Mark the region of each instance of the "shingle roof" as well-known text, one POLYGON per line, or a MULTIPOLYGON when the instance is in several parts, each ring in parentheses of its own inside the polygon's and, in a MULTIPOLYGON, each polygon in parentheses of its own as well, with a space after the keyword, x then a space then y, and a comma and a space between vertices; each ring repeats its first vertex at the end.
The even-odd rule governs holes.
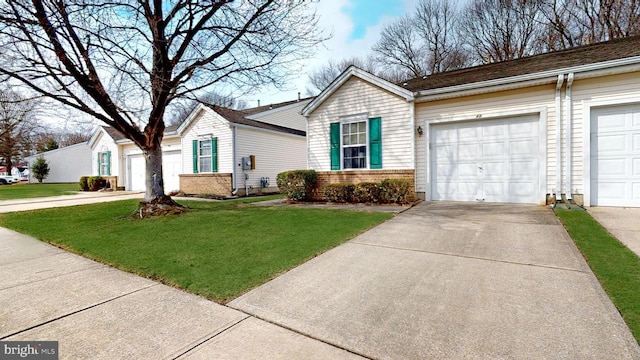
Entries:
POLYGON ((535 73, 590 64, 631 57, 640 56, 640 36, 634 36, 605 42, 582 46, 560 51, 536 55, 513 60, 494 63, 430 75, 424 78, 416 78, 399 85, 411 91, 428 90, 466 84, 535 73))
POLYGON ((290 128, 267 123, 246 118, 245 116, 249 115, 243 110, 235 110, 228 108, 211 105, 205 105, 232 123, 256 127, 258 128, 270 130, 302 136, 306 136, 306 132, 290 128))
MULTIPOLYGON (((102 126, 102 127, 113 140, 116 141, 127 139, 127 137, 119 131, 116 129, 110 126, 102 126)), ((176 131, 178 127, 178 125, 172 125, 165 128, 165 135, 176 131)))
POLYGON ((260 106, 252 108, 244 109, 240 110, 243 112, 247 115, 251 115, 266 111, 293 104, 310 99, 314 98, 312 97, 306 97, 308 98, 303 98, 299 100, 293 100, 279 103, 260 106))

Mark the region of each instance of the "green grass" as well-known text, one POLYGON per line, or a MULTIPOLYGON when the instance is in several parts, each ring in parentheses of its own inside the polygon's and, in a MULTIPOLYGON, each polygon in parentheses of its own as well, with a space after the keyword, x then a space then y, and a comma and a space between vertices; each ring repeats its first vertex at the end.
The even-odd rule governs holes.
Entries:
POLYGON ((7 200, 29 198, 47 197, 51 196, 68 195, 75 194, 73 193, 79 191, 79 187, 78 183, 41 184, 29 184, 19 183, 21 184, 5 185, 0 186, 0 200, 7 200))
POLYGON ((212 203, 192 201, 183 201, 192 209, 189 213, 177 216, 144 220, 134 219, 129 215, 135 212, 138 200, 130 200, 58 209, 51 209, 17 213, 0 214, 0 225, 34 236, 42 240, 118 268, 158 280, 219 302, 226 302, 321 253, 390 218, 392 215, 384 213, 285 207, 265 207, 252 205, 242 201, 212 203))
POLYGON ((605 290, 616 306, 638 342, 640 342, 640 258, 609 233, 585 211, 556 210, 557 215, 578 247, 605 290))

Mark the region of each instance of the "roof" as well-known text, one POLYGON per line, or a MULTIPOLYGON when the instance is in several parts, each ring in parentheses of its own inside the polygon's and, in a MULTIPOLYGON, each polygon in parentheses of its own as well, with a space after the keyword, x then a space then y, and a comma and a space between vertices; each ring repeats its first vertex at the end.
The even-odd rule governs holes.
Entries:
MULTIPOLYGON (((128 139, 126 136, 116 129, 110 126, 101 126, 104 131, 115 141, 117 142, 119 141, 128 139)), ((167 127, 166 127, 164 132, 166 137, 166 135, 176 135, 172 133, 174 133, 177 131, 178 125, 172 125, 167 127)))
POLYGON ((530 74, 545 72, 550 70, 568 68, 633 57, 640 56, 640 36, 634 36, 588 45, 580 46, 565 50, 541 54, 512 60, 488 64, 430 75, 423 78, 417 78, 407 81, 403 87, 411 91, 429 90, 492 80, 530 74))
MULTIPOLYGON (((302 136, 306 135, 305 131, 298 130, 290 128, 267 123, 255 120, 249 119, 245 116, 249 115, 243 110, 235 110, 223 107, 211 105, 204 105, 208 108, 214 111, 231 123, 249 126, 269 130, 302 136)), ((289 102, 289 104, 297 102, 297 100, 293 102, 289 102)))
POLYGON ((301 102, 307 100, 314 98, 312 97, 309 97, 305 98, 279 103, 260 106, 252 108, 244 109, 240 110, 247 115, 252 115, 263 112, 282 107, 290 105, 301 102))

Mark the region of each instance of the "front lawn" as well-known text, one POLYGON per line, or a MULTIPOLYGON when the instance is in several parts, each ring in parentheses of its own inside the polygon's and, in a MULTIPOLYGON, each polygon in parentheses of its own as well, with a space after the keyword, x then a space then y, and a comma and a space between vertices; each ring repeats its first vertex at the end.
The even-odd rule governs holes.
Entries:
POLYGON ((640 342, 640 260, 637 255, 630 250, 609 233, 585 211, 556 210, 557 215, 578 247, 601 284, 621 314, 637 341, 640 342))
POLYGON ((192 201, 183 201, 192 209, 189 213, 177 216, 144 220, 134 219, 127 215, 136 211, 137 199, 58 209, 50 209, 16 213, 0 214, 0 225, 32 236, 118 268, 162 281, 216 301, 224 303, 323 252, 388 219, 393 215, 385 213, 337 210, 255 206, 242 201, 212 203, 192 201))
POLYGON ((69 183, 43 184, 33 183, 31 184, 19 183, 17 184, 0 186, 0 200, 5 200, 29 198, 34 198, 54 196, 65 195, 71 195, 79 191, 79 187, 78 183, 69 183))

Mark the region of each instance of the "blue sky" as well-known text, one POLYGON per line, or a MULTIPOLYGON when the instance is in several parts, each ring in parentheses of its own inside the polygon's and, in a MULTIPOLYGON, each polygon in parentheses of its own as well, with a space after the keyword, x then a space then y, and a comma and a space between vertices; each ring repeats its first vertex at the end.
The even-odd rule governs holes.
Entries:
POLYGON ((303 71, 295 74, 287 85, 290 90, 280 91, 273 89, 267 89, 245 97, 250 106, 256 105, 258 98, 264 104, 281 102, 296 99, 298 91, 304 95, 307 85, 308 73, 323 66, 331 59, 335 61, 356 56, 364 57, 369 54, 372 46, 378 41, 380 32, 384 26, 404 15, 413 12, 420 0, 321 0, 315 4, 316 11, 319 17, 319 27, 327 34, 333 33, 333 37, 318 48, 315 56, 311 59, 305 59, 303 71))
POLYGON ((398 0, 379 1, 363 0, 350 0, 350 5, 345 8, 345 13, 348 14, 353 22, 354 27, 350 39, 360 39, 364 37, 368 27, 372 27, 379 23, 380 19, 384 16, 401 17, 404 13, 404 8, 402 2, 398 0))

